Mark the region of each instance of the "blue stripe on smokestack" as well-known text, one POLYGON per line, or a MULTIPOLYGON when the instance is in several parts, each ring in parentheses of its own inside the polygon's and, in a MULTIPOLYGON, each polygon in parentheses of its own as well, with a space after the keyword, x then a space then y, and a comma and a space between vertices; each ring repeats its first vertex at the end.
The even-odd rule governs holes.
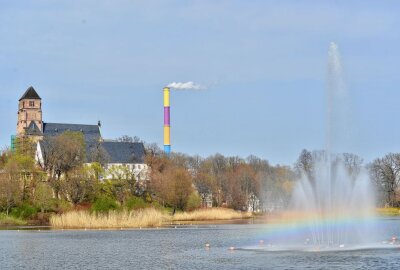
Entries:
POLYGON ((166 154, 170 154, 171 150, 171 145, 164 145, 164 151, 166 154))

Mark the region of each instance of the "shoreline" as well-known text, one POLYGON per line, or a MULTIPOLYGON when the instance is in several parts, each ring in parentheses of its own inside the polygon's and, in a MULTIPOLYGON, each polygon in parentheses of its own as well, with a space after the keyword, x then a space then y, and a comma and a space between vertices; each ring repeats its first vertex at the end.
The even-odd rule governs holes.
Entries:
MULTIPOLYGON (((46 222, 35 220, 24 220, 25 224, 18 223, 14 224, 9 223, 7 224, 0 224, 0 230, 33 230, 37 229, 50 230, 113 230, 132 230, 149 229, 172 228, 179 226, 187 227, 188 226, 201 226, 224 225, 232 224, 233 225, 262 224, 270 224, 279 219, 280 213, 269 214, 248 216, 238 218, 204 219, 182 220, 174 220, 174 216, 170 216, 168 220, 162 221, 159 226, 120 226, 110 227, 104 226, 94 227, 86 226, 57 227, 51 225, 50 221, 46 222)), ((400 208, 377 208, 376 215, 377 218, 400 218, 400 208)))

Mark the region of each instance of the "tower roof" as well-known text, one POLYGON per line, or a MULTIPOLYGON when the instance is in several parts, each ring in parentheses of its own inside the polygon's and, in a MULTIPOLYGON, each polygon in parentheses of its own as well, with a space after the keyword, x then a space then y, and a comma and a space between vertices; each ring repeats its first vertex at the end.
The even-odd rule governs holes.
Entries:
POLYGON ((41 99, 40 97, 32 86, 30 86, 25 92, 21 98, 18 100, 20 101, 24 99, 41 99))

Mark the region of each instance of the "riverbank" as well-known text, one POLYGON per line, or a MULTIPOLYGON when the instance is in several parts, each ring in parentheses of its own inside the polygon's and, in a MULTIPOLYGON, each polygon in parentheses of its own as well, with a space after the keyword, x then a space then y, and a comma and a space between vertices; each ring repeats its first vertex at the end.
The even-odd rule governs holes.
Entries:
POLYGON ((28 223, 27 221, 22 219, 16 218, 12 216, 1 213, 0 214, 0 226, 22 226, 27 224, 28 223))
POLYGON ((377 214, 381 216, 400 216, 400 208, 377 208, 377 214))
MULTIPOLYGON (((106 214, 95 214, 87 210, 75 210, 60 214, 54 214, 45 219, 37 220, 26 220, 14 217, 10 215, 0 214, 0 227, 21 226, 49 226, 53 228, 77 229, 84 228, 145 228, 169 226, 179 224, 235 224, 258 223, 270 223, 282 218, 282 213, 272 213, 265 215, 256 215, 246 212, 242 212, 224 208, 218 208, 200 209, 189 212, 178 212, 173 215, 165 209, 150 208, 139 209, 130 211, 125 210, 121 211, 111 211, 106 214)), ((381 217, 400 217, 400 208, 376 208, 377 215, 381 217)))

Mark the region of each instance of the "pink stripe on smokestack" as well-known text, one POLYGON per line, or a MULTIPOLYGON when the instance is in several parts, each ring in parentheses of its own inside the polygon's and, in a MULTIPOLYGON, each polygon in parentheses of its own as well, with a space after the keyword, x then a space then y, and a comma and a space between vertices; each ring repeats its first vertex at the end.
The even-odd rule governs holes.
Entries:
POLYGON ((164 125, 170 126, 170 107, 164 107, 164 125))

